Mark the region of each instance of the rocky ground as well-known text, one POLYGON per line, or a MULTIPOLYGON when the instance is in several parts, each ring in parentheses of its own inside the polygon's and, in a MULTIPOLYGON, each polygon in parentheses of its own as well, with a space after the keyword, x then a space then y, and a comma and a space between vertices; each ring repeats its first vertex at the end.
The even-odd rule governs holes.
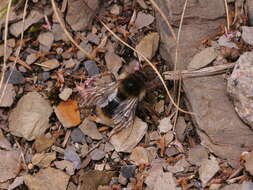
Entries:
POLYGON ((252 85, 253 73, 253 2, 249 0, 214 0, 210 1, 160 0, 66 0, 60 1, 34 0, 30 1, 22 0, 13 1, 9 8, 8 0, 1 0, 0 5, 0 60, 1 66, 0 79, 0 189, 63 190, 230 190, 252 190, 253 160, 253 89, 252 85), (95 122, 92 118, 93 110, 85 108, 84 101, 78 87, 83 84, 89 85, 90 78, 102 73, 111 72, 116 80, 126 71, 135 69, 136 65, 140 67, 147 79, 146 95, 138 106, 133 126, 126 128, 109 138, 112 129, 108 126, 95 122), (166 90, 154 70, 147 61, 148 58, 162 75, 170 94, 166 90), (121 42, 126 42, 130 47, 121 42))

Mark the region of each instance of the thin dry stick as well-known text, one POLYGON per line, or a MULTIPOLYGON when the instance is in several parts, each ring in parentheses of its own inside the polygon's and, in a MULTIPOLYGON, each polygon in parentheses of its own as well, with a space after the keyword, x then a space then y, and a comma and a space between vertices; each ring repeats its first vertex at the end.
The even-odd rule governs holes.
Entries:
MULTIPOLYGON (((176 70, 177 69, 178 55, 179 48, 180 36, 182 28, 184 17, 188 1, 189 0, 185 0, 185 5, 184 3, 183 11, 181 17, 180 24, 177 37, 176 48, 175 61, 174 70, 176 70)), ((181 76, 179 80, 178 91, 177 103, 178 107, 179 107, 181 92, 181 87, 182 81, 181 76)), ((179 111, 177 108, 175 118, 173 125, 173 130, 175 133, 175 128, 178 116, 178 111, 179 111)))
POLYGON ((190 114, 194 114, 194 113, 186 111, 177 106, 175 102, 170 94, 170 93, 161 75, 154 65, 140 52, 138 51, 134 48, 122 40, 121 39, 121 38, 116 35, 105 23, 99 19, 99 20, 104 27, 118 40, 126 46, 132 50, 144 59, 151 67, 155 72, 159 78, 163 85, 165 89, 167 94, 171 101, 174 106, 178 108, 177 109, 184 113, 190 114))
POLYGON ((226 13, 227 25, 227 30, 230 31, 230 23, 229 16, 228 5, 227 0, 224 0, 225 9, 226 13))
POLYGON ((174 42, 177 42, 177 38, 172 26, 171 25, 168 20, 166 16, 160 8, 156 3, 154 0, 149 0, 152 4, 157 10, 160 14, 166 23, 169 29, 170 30, 174 40, 176 41, 174 42))
MULTIPOLYGON (((22 20, 22 31, 20 39, 21 42, 18 48, 16 57, 14 61, 14 63, 11 69, 11 71, 5 83, 2 93, 0 97, 0 104, 4 96, 6 91, 7 85, 13 72, 17 62, 19 59, 19 55, 22 47, 22 43, 24 32, 25 17, 27 12, 28 0, 26 0, 23 13, 22 20)), ((7 30, 6 27, 5 29, 7 30)), ((7 41, 7 38, 6 39, 7 41)))
MULTIPOLYGON (((0 82, 0 89, 2 89, 2 87, 4 79, 5 74, 7 67, 6 62, 7 58, 6 54, 7 56, 7 42, 8 28, 8 24, 9 16, 12 0, 9 0, 8 6, 7 9, 6 17, 5 21, 5 25, 4 40, 4 58, 3 63, 2 74, 0 82)), ((1 104, 1 100, 0 102, 1 104)))
POLYGON ((68 38, 79 50, 85 54, 88 58, 93 60, 94 58, 86 51, 80 46, 77 43, 72 37, 68 31, 67 30, 58 13, 56 5, 54 0, 51 0, 51 2, 56 18, 58 22, 59 22, 62 29, 68 38))
POLYGON ((163 73, 165 78, 165 80, 178 80, 181 78, 192 78, 197 77, 210 76, 214 75, 221 74, 234 67, 236 63, 229 63, 225 64, 219 65, 207 67, 197 70, 191 70, 173 71, 168 71, 163 73))

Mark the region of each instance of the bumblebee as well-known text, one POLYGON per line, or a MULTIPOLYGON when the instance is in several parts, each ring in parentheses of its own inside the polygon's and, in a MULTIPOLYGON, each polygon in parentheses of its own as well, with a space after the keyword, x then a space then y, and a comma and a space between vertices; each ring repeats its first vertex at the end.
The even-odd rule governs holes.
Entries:
POLYGON ((102 75, 99 75, 88 80, 88 84, 86 87, 78 88, 81 95, 83 99, 83 104, 88 107, 92 106, 96 106, 96 117, 95 121, 109 126, 114 127, 113 132, 117 132, 124 128, 132 126, 134 121, 135 114, 138 103, 142 100, 145 95, 145 84, 146 78, 144 74, 140 71, 135 71, 134 73, 126 74, 122 75, 119 79, 108 83, 103 80, 101 81, 102 75))

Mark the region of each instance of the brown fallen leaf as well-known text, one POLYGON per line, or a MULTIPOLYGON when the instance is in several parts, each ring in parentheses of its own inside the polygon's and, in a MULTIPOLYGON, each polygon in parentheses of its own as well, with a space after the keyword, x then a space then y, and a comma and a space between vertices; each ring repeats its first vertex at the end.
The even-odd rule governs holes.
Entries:
POLYGON ((16 177, 20 170, 21 164, 21 157, 20 152, 16 151, 10 151, 0 150, 0 182, 4 182, 9 179, 16 177))
POLYGON ((25 176, 25 183, 28 187, 29 189, 36 190, 63 190, 67 189, 68 182, 70 177, 66 174, 60 170, 59 170, 52 168, 47 168, 39 171, 37 174, 33 175, 29 175, 25 176))
POLYGON ((80 119, 80 111, 79 113, 77 102, 74 100, 69 100, 65 102, 62 101, 58 106, 54 107, 54 110, 57 116, 57 117, 65 128, 69 128, 74 127, 80 124, 81 120, 80 119))
POLYGON ((98 186, 101 185, 106 185, 110 183, 112 177, 115 176, 116 172, 114 171, 105 171, 91 170, 87 170, 89 171, 85 171, 83 175, 80 176, 79 181, 80 181, 78 189, 89 190, 97 190, 98 186))
MULTIPOLYGON (((144 56, 150 60, 152 59, 156 52, 158 48, 159 40, 159 34, 155 32, 154 32, 145 36, 136 46, 136 50, 143 54, 144 56)), ((140 55, 140 60, 144 60, 143 59, 140 55)))
POLYGON ((33 156, 32 160, 32 164, 40 167, 49 167, 52 161, 56 159, 56 152, 52 152, 48 153, 38 153, 33 156))
POLYGON ((37 152, 41 152, 47 149, 53 145, 55 141, 56 140, 52 137, 48 137, 44 135, 42 136, 40 136, 36 138, 34 143, 34 147, 36 151, 37 152))

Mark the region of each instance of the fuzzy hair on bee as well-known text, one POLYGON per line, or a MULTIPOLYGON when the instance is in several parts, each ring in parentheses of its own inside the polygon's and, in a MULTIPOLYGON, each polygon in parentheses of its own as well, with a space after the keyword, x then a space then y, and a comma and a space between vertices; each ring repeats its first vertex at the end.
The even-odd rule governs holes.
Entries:
POLYGON ((132 126, 134 121, 135 114, 137 107, 138 103, 142 100, 145 95, 145 83, 146 79, 144 74, 140 71, 136 71, 133 73, 122 75, 124 76, 117 80, 109 82, 101 81, 103 74, 98 75, 92 78, 85 82, 90 83, 85 87, 77 87, 83 99, 82 103, 85 107, 96 106, 96 122, 104 124, 113 127, 113 132, 117 132, 124 128, 132 126))

